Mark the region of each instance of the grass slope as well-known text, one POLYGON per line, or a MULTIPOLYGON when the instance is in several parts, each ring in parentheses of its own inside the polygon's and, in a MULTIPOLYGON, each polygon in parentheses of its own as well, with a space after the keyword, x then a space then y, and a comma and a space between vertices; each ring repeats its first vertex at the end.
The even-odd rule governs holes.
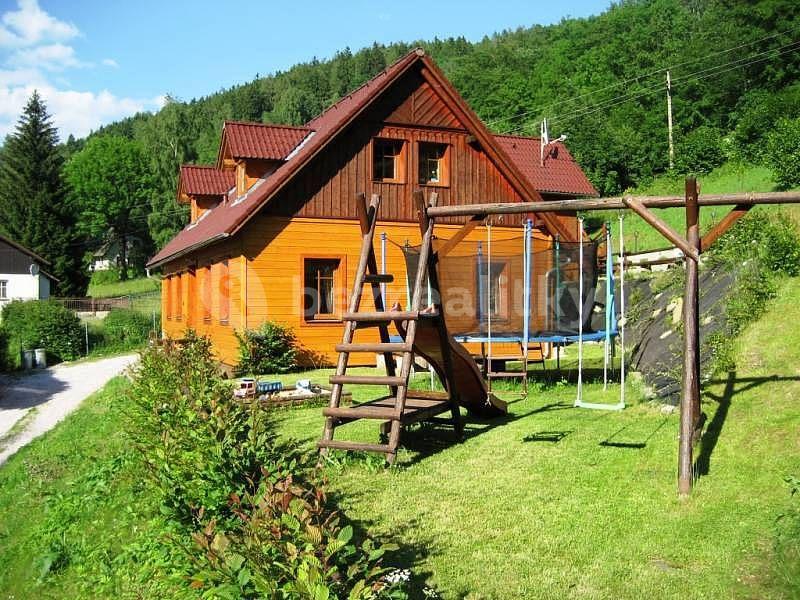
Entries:
MULTIPOLYGON (((419 580, 434 583, 447 598, 686 598, 726 598, 735 597, 780 598, 800 595, 797 553, 775 551, 776 522, 792 503, 783 477, 800 472, 800 405, 800 346, 787 342, 800 336, 800 280, 786 283, 768 314, 742 336, 738 373, 705 386, 704 409, 709 414, 709 431, 699 450, 700 479, 690 500, 678 501, 675 490, 677 418, 644 401, 634 384, 627 391, 634 405, 620 414, 571 409, 576 388, 565 381, 537 386, 526 400, 505 385, 511 415, 496 422, 469 421, 465 442, 453 445, 447 431, 417 431, 407 436, 397 467, 382 469, 378 460, 353 457, 336 459, 329 468, 330 482, 345 511, 373 533, 401 543, 404 550, 390 562, 410 566, 419 580)), ((0 470, 0 597, 29 598, 92 597, 171 597, 190 593, 184 583, 168 575, 177 558, 164 547, 155 507, 142 484, 141 465, 121 431, 124 380, 117 379, 52 431, 16 454, 0 470)), ((311 449, 323 424, 318 406, 283 410, 280 430, 311 449)), ((375 441, 377 423, 355 423, 339 435, 375 441)), ((330 371, 280 376, 287 384, 305 376, 324 382, 330 371)), ((586 400, 602 397, 601 385, 593 382, 586 387, 586 400)), ((362 400, 377 390, 357 388, 362 400)), ((605 399, 612 401, 618 390, 613 385, 605 399)))
POLYGON ((184 582, 177 582, 166 575, 165 567, 175 559, 173 551, 162 542, 165 532, 159 525, 156 506, 144 489, 141 463, 121 429, 124 406, 120 401, 128 380, 120 377, 113 380, 101 391, 89 398, 62 423, 15 454, 0 469, 0 598, 178 597, 187 592, 184 582))
MULTIPOLYGON (((746 165, 727 163, 708 174, 697 177, 703 194, 747 192, 766 192, 773 191, 776 185, 771 171, 763 166, 746 165)), ((669 247, 671 244, 653 228, 632 212, 625 211, 625 229, 626 251, 632 252, 669 247)), ((685 176, 662 175, 630 192, 636 195, 684 195, 685 176)), ((653 211, 680 233, 685 230, 685 213, 680 207, 653 211)), ((729 207, 712 207, 701 210, 701 232, 705 232, 728 212, 729 207)), ((615 244, 619 242, 616 238, 617 218, 607 213, 591 213, 592 217, 601 220, 611 219, 615 234, 615 244)))
MULTIPOLYGON (((332 474, 332 485, 341 493, 346 511, 372 532, 396 540, 409 549, 414 571, 430 579, 450 598, 542 598, 683 598, 689 588, 693 598, 797 596, 798 565, 772 555, 776 519, 789 509, 790 497, 782 478, 798 471, 800 413, 799 346, 785 342, 800 335, 800 280, 787 283, 769 314, 747 332, 742 345, 742 366, 729 385, 726 378, 705 387, 704 410, 709 415, 710 431, 698 451, 701 475, 692 497, 683 503, 676 498, 677 415, 667 415, 644 401, 619 414, 571 409, 576 389, 571 385, 546 386, 522 401, 509 394, 511 416, 495 424, 471 422, 464 444, 447 444, 447 434, 412 437, 396 468, 384 471, 366 463, 348 464, 332 474)), ((318 408, 286 412, 285 433, 312 444, 322 429, 318 408)), ((376 424, 356 423, 339 436, 374 441, 376 424)), ((588 387, 587 399, 600 393, 596 385, 588 387)))
POLYGON ((105 283, 96 283, 90 282, 87 292, 87 296, 101 298, 114 297, 160 291, 160 280, 155 278, 148 278, 144 277, 123 281, 117 281, 105 283))

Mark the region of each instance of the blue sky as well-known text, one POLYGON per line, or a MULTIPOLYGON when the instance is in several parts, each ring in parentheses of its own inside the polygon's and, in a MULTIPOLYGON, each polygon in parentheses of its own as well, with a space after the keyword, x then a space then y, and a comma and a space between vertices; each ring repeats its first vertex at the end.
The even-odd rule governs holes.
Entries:
POLYGON ((557 3, 514 0, 494 2, 433 0, 398 3, 357 1, 349 2, 293 2, 140 0, 133 2, 85 0, 0 0, 0 136, 10 132, 32 88, 42 91, 62 135, 82 136, 101 125, 142 110, 157 110, 166 94, 187 100, 312 58, 327 58, 346 45, 354 50, 377 41, 385 43, 461 35, 473 41, 501 29, 553 23, 567 16, 580 17, 599 13, 609 5, 609 0, 573 0, 557 3))

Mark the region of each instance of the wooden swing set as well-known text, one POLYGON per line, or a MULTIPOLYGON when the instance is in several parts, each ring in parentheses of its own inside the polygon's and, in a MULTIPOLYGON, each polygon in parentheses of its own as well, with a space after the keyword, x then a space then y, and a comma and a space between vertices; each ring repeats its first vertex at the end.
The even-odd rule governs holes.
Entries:
MULTIPOLYGON (((699 271, 700 257, 714 242, 755 205, 800 203, 800 192, 786 192, 701 195, 695 178, 686 178, 684 196, 633 196, 553 201, 437 206, 435 194, 426 202, 420 191, 414 195, 418 207, 422 241, 412 303, 409 311, 385 310, 379 284, 391 276, 378 274, 372 242, 380 199, 376 197, 368 209, 364 203, 362 222, 363 244, 349 311, 345 316, 344 342, 336 347, 340 353, 329 407, 325 411, 325 427, 319 447, 364 450, 385 453, 390 463, 396 455, 402 426, 411 422, 433 419, 440 413, 449 412, 454 429, 459 436, 462 428, 458 405, 478 412, 483 408, 459 393, 459 377, 453 373, 454 358, 442 306, 437 304, 432 312, 423 310, 421 292, 426 275, 437 290, 437 254, 432 247, 434 225, 437 218, 465 216, 470 218, 447 244, 452 245, 465 237, 480 222, 490 215, 617 210, 632 210, 684 253, 686 261, 686 278, 683 303, 684 357, 681 399, 678 462, 678 493, 683 497, 690 493, 693 481, 693 447, 700 439, 704 422, 700 402, 699 271), (408 390, 418 325, 427 320, 435 326, 442 365, 440 375, 446 391, 434 397, 408 390), (362 418, 386 420, 383 430, 389 433, 388 445, 373 445, 333 440, 334 429, 338 424, 362 418), (386 358, 387 376, 346 376, 349 351, 382 351, 386 358), (343 384, 387 384, 390 395, 376 401, 347 408, 339 407, 343 384), (701 238, 699 227, 700 207, 733 206, 731 210, 701 238), (686 234, 682 236, 651 210, 673 207, 685 208, 686 234), (354 331, 364 325, 379 326, 381 342, 377 344, 352 345, 354 331), (372 284, 376 313, 358 313, 363 284, 372 284), (391 322, 398 326, 404 341, 398 344, 389 341, 388 326, 391 322), (401 373, 395 374, 394 352, 402 352, 401 373)), ((487 393, 484 399, 484 412, 490 416, 504 412, 504 405, 487 393)))

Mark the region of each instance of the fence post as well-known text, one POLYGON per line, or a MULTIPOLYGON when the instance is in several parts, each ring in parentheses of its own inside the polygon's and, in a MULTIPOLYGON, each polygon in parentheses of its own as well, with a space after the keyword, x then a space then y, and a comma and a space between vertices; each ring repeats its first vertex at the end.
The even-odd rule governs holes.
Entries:
POLYGON ((85 340, 86 354, 88 357, 89 351, 89 344, 88 327, 88 323, 84 321, 85 333, 85 340))

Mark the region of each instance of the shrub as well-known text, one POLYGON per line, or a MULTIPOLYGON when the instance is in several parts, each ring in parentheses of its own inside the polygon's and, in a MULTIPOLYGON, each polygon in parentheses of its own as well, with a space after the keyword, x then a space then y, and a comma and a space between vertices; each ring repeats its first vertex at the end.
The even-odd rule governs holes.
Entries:
POLYGON ((8 337, 8 358, 11 365, 18 366, 20 361, 20 350, 44 347, 51 361, 55 362, 78 359, 83 343, 83 334, 81 324, 77 316, 55 300, 13 301, 4 307, 2 315, 2 327, 8 337))
POLYGON ((148 466, 149 482, 158 497, 162 514, 176 524, 173 541, 187 552, 196 568, 190 575, 192 586, 208 597, 269 598, 377 598, 394 590, 383 580, 384 570, 380 565, 384 549, 367 540, 355 545, 352 527, 344 525, 328 498, 312 457, 300 454, 293 445, 278 440, 272 428, 270 414, 257 403, 245 403, 233 397, 230 384, 220 379, 208 339, 200 337, 190 330, 180 344, 169 340, 162 346, 145 349, 132 379, 129 433, 148 466))
POLYGON ((706 173, 723 164, 725 157, 722 145, 722 139, 718 130, 708 126, 701 126, 684 136, 678 142, 676 152, 676 168, 683 173, 706 173))
POLYGON ((765 139, 774 129, 776 124, 783 118, 793 118, 800 117, 800 85, 793 85, 777 91, 758 88, 751 91, 742 96, 733 113, 732 119, 735 123, 735 128, 733 134, 733 143, 738 157, 746 161, 755 162, 764 162, 766 155, 766 148, 765 139))
POLYGON ((767 136, 766 153, 767 162, 774 172, 778 186, 784 189, 800 186, 800 118, 784 119, 780 120, 774 130, 767 136))
POLYGON ((95 285, 102 285, 120 282, 120 272, 118 268, 109 268, 111 269, 93 271, 90 280, 90 286, 95 285))
POLYGON ((267 321, 258 330, 246 329, 243 333, 236 332, 239 348, 239 360, 236 372, 240 374, 257 373, 261 374, 270 373, 287 373, 296 367, 297 348, 295 336, 290 328, 271 322, 267 321))
POLYGON ((129 309, 113 308, 102 322, 102 326, 106 344, 116 347, 125 348, 137 347, 147 342, 152 328, 152 320, 145 315, 137 311, 129 309))

